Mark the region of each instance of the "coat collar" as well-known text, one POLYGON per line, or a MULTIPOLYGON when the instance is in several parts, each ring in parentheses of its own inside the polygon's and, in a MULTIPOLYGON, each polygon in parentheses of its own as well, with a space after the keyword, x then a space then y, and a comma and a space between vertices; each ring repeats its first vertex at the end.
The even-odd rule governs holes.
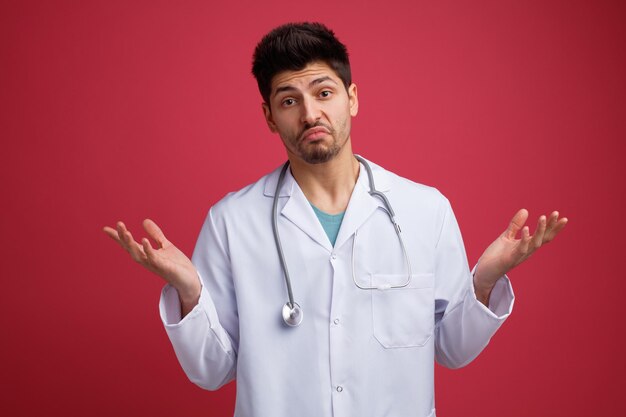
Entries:
MULTIPOLYGON (((332 253, 333 248, 310 204, 289 170, 288 169, 278 194, 279 198, 284 196, 289 198, 280 211, 281 215, 288 219, 319 244, 332 253)), ((337 249, 346 242, 354 233, 374 212, 379 207, 385 207, 380 199, 369 194, 370 187, 366 170, 361 163, 357 181, 349 202, 335 245, 337 249)), ((390 188, 390 174, 382 168, 368 161, 372 171, 377 191, 387 192, 390 188)), ((276 187, 282 166, 266 177, 264 195, 273 199, 276 192, 276 187)))

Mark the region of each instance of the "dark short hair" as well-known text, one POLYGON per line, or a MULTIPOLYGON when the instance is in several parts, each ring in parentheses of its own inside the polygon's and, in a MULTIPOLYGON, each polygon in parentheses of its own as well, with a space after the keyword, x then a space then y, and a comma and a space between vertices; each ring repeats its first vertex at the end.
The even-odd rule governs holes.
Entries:
POLYGON ((351 72, 347 49, 335 36, 333 31, 319 23, 290 23, 279 26, 267 34, 256 46, 253 57, 252 72, 257 81, 259 90, 265 102, 269 104, 269 99, 271 92, 271 83, 274 76, 283 71, 296 71, 301 70, 314 61, 322 61, 331 67, 342 81, 347 91, 351 83, 351 72))

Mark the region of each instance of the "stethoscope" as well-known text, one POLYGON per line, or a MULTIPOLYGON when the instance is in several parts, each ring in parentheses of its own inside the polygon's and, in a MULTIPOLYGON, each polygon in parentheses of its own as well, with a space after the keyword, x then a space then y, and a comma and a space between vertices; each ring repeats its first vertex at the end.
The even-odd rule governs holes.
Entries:
MULTIPOLYGON (((272 223, 275 241, 278 253, 284 274, 288 293, 289 301, 282 307, 282 316, 284 321, 287 325, 292 327, 297 326, 302 322, 303 316, 303 311, 299 304, 294 301, 290 278, 278 231, 277 220, 278 213, 277 209, 279 192, 289 165, 289 161, 287 161, 282 168, 278 180, 273 202, 273 212, 272 223)), ((363 286, 358 283, 355 276, 355 247, 357 232, 354 234, 352 249, 352 277, 355 284, 358 288, 366 290, 378 289, 382 290, 406 287, 410 283, 411 277, 411 266, 407 252, 401 236, 401 229, 395 219, 395 214, 386 196, 375 188, 373 176, 370 166, 362 157, 355 155, 355 158, 364 166, 368 176, 370 190, 368 194, 378 197, 385 204, 385 209, 394 228, 402 249, 407 269, 407 281, 400 285, 391 285, 387 284, 376 286, 363 286)))

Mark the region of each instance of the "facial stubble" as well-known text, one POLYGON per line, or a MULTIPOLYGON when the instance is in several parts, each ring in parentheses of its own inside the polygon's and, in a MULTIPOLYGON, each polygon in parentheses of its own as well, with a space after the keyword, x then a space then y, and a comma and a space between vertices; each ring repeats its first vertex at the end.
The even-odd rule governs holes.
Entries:
MULTIPOLYGON (((312 124, 306 124, 302 130, 297 136, 295 141, 291 141, 299 156, 306 162, 310 164, 319 164, 328 162, 338 155, 346 143, 350 132, 346 132, 345 137, 342 141, 338 140, 337 135, 337 131, 330 126, 318 121, 312 124), (309 142, 305 142, 303 136, 305 131, 315 127, 324 127, 332 138, 332 142, 328 145, 321 139, 309 142)), ((345 127, 346 123, 344 121, 341 131, 345 131, 345 127)))

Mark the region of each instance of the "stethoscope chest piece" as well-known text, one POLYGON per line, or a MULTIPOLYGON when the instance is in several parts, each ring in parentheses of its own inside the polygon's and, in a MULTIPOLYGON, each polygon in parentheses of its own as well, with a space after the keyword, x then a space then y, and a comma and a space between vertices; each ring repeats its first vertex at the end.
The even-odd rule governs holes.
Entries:
POLYGON ((290 302, 287 302, 282 309, 282 314, 284 322, 289 326, 293 327, 297 326, 302 322, 303 316, 303 312, 301 308, 297 303, 293 302, 293 309, 290 302))

